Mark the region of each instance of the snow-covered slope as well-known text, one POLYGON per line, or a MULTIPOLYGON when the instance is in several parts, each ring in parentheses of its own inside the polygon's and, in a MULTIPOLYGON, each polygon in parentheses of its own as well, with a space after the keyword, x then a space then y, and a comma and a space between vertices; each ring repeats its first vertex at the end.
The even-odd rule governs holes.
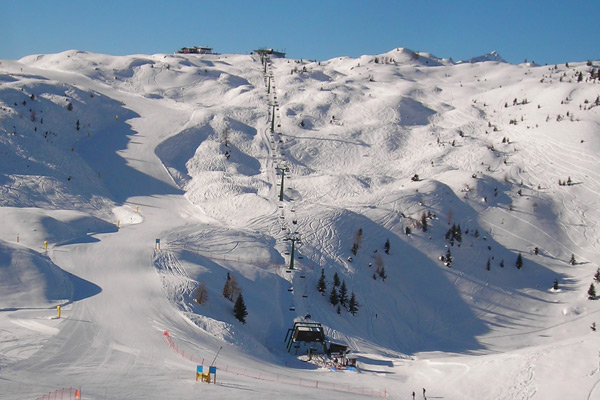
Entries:
POLYGON ((258 55, 136 55, 119 57, 76 51, 28 57, 0 64, 0 211, 4 220, 0 232, 0 398, 34 398, 58 389, 81 386, 85 398, 175 398, 210 392, 210 397, 279 398, 321 398, 376 395, 404 398, 426 386, 428 396, 453 399, 598 397, 598 334, 590 329, 600 309, 587 293, 598 267, 600 236, 598 231, 600 79, 596 78, 599 65, 580 63, 548 67, 506 64, 497 56, 460 64, 400 47, 384 54, 315 62, 275 58, 264 64, 258 55), (323 324, 328 338, 347 344, 358 357, 358 371, 331 371, 288 354, 284 341, 288 328, 307 317, 323 324), (328 303, 335 273, 360 303, 356 315, 328 303), (233 302, 222 295, 227 274, 236 280, 248 310, 246 325, 234 319, 233 302), (205 358, 207 366, 218 351, 219 385, 210 386, 193 380, 195 365, 205 358), (203 305, 194 301, 200 284, 209 297, 203 305), (323 296, 316 289, 322 272, 328 285, 323 296), (460 227, 462 240, 448 238, 451 227, 460 227), (166 330, 180 352, 176 353, 164 338, 166 330), (63 318, 57 320, 55 306, 63 305, 63 318), (251 377, 276 377, 273 383, 251 377), (452 263, 441 261, 450 251, 452 263), (514 266, 520 254, 524 267, 514 266))

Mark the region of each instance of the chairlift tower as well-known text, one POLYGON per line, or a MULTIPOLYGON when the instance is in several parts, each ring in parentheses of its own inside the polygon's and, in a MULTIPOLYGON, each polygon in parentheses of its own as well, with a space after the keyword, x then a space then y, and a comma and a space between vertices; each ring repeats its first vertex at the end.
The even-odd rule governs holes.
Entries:
POLYGON ((284 182, 285 172, 288 171, 289 173, 289 168, 285 166, 279 166, 275 169, 279 169, 281 172, 281 180, 279 200, 282 201, 283 201, 284 191, 284 182))
POLYGON ((292 234, 291 234, 285 239, 283 240, 291 241, 292 243, 291 251, 290 256, 290 262, 289 269, 292 270, 294 269, 295 248, 295 243, 297 242, 300 246, 302 243, 300 234, 296 233, 292 234))
POLYGON ((274 128, 275 116, 275 112, 276 106, 274 103, 273 106, 271 124, 271 133, 274 133, 274 128))

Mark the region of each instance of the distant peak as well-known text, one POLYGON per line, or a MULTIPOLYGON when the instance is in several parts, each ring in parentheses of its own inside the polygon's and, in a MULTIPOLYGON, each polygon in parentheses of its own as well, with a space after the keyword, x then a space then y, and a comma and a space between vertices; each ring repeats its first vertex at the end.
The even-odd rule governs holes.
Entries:
POLYGON ((505 63, 507 63, 507 61, 501 57, 499 53, 496 51, 492 51, 492 52, 479 56, 471 58, 467 60, 460 61, 459 63, 475 63, 491 61, 505 63))

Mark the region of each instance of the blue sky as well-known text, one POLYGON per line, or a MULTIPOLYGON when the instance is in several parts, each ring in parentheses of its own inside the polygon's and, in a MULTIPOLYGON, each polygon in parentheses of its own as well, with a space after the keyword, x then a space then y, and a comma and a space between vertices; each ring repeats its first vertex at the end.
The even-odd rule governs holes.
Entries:
POLYGON ((11 0, 0 0, 0 59, 17 59, 29 54, 52 53, 73 49, 116 55, 171 53, 184 46, 206 45, 221 53, 246 53, 260 47, 269 47, 286 51, 289 57, 324 60, 339 56, 355 56, 383 53, 398 47, 406 47, 416 51, 429 52, 441 58, 466 59, 496 50, 512 64, 526 60, 549 64, 600 59, 600 32, 597 28, 600 15, 600 0, 495 1, 393 0, 248 1, 218 0, 213 1, 103 0, 11 0))

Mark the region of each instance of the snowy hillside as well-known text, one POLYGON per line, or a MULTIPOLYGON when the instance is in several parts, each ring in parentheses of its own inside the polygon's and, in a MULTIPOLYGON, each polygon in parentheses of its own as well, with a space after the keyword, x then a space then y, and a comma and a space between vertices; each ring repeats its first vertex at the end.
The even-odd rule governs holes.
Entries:
POLYGON ((188 398, 209 393, 211 398, 411 398, 412 393, 447 399, 526 399, 595 398, 600 396, 599 333, 590 328, 599 320, 600 305, 588 293, 600 264, 600 135, 600 63, 579 62, 553 66, 510 65, 495 52, 462 64, 401 48, 382 54, 317 62, 274 58, 264 62, 259 55, 135 55, 119 57, 75 51, 3 61, 0 65, 0 301, 0 399, 37 398, 69 388, 80 388, 84 398, 188 398), (336 370, 286 348, 285 336, 296 321, 321 322, 328 340, 347 345, 358 361, 356 369, 336 370), (356 312, 330 303, 335 274, 359 304, 356 312), (210 365, 217 354, 217 386, 194 381, 196 364, 210 365), (248 312, 244 325, 234 317, 234 297, 241 292, 248 312), (233 277, 239 289, 228 299, 223 296, 227 276, 233 277), (325 290, 318 292, 319 277, 325 276, 325 290), (200 286, 207 301, 196 302, 200 286))

